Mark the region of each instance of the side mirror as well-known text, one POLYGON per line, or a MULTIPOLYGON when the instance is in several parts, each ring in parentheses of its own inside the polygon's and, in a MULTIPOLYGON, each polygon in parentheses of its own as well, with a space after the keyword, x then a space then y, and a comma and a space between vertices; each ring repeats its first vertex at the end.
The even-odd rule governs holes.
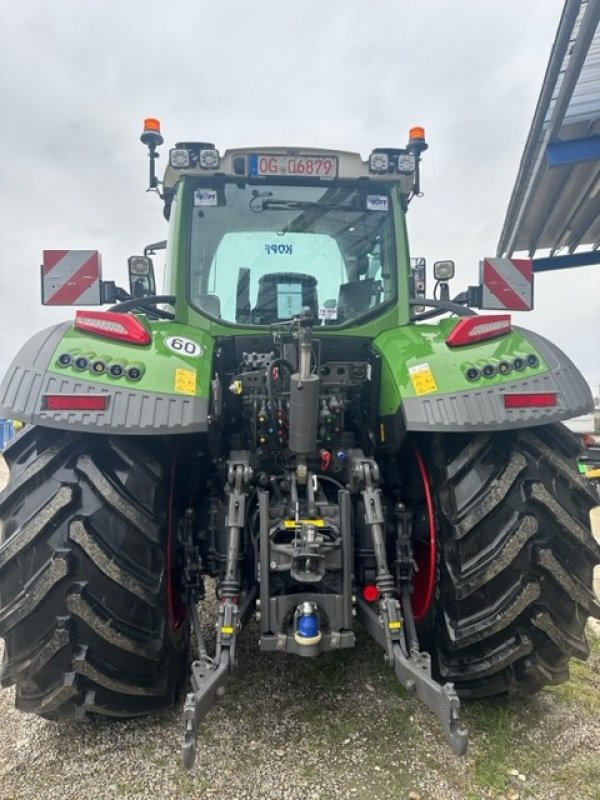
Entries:
POLYGON ((440 261, 434 262, 434 277, 437 283, 436 286, 439 286, 439 299, 442 301, 449 301, 450 299, 448 281, 454 277, 455 273, 455 263, 451 260, 440 261))
POLYGON ((156 295, 156 285, 153 264, 151 258, 144 256, 132 256, 128 258, 128 273, 131 296, 135 298, 156 295))

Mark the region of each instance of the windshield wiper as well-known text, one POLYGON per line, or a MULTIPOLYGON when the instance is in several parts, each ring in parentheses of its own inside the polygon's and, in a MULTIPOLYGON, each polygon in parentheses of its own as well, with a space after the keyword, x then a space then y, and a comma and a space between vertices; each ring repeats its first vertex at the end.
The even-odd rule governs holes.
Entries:
POLYGON ((262 210, 291 209, 313 209, 340 210, 351 211, 356 210, 351 205, 339 203, 330 203, 318 201, 305 201, 269 199, 262 201, 262 210))
POLYGON ((269 210, 299 210, 299 214, 278 233, 283 234, 294 231, 299 232, 307 230, 330 211, 356 212, 357 210, 352 203, 344 202, 351 198, 354 189, 350 187, 332 187, 326 191, 320 199, 314 201, 289 199, 273 197, 271 192, 260 194, 256 191, 250 203, 251 210, 257 213, 269 210))

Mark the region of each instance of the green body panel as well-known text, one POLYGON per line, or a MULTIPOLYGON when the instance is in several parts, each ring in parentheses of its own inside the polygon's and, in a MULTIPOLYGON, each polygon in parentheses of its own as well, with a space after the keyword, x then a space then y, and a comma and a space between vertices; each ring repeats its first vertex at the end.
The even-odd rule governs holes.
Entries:
POLYGON ((81 380, 89 380, 97 384, 113 387, 124 386, 128 388, 167 395, 191 395, 208 398, 210 386, 214 341, 206 332, 173 322, 161 321, 146 323, 152 334, 152 341, 149 345, 141 346, 83 332, 72 327, 67 330, 48 365, 48 372, 81 380), (81 371, 72 366, 62 367, 57 360, 62 353, 80 354, 100 359, 107 363, 142 366, 143 374, 140 380, 133 381, 125 376, 114 378, 106 372, 98 374, 89 369, 81 371), (179 353, 168 347, 165 341, 172 335, 196 343, 201 349, 200 355, 187 355, 179 353))
POLYGON ((424 324, 407 326, 382 333, 374 340, 374 347, 381 354, 383 363, 380 405, 380 415, 396 414, 404 398, 446 393, 486 386, 497 386, 514 381, 516 377, 528 377, 548 371, 548 367, 540 354, 521 331, 513 331, 508 335, 462 347, 449 347, 445 340, 458 321, 455 316, 433 325, 424 324), (469 381, 464 374, 471 367, 482 368, 486 363, 496 365, 503 361, 511 361, 516 357, 525 358, 533 353, 539 358, 539 366, 518 373, 512 372, 505 376, 498 374, 491 378, 480 377, 477 381, 469 381), (409 371, 419 368, 421 380, 409 371))

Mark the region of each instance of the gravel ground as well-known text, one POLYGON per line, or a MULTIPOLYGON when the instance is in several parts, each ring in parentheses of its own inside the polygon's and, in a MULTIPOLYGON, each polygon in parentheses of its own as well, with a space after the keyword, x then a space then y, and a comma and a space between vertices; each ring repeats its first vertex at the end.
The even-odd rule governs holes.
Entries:
MULTIPOLYGON (((313 660, 278 657, 256 652, 257 628, 252 624, 241 634, 240 663, 229 684, 227 694, 203 724, 195 770, 189 775, 180 766, 181 705, 164 715, 113 724, 56 724, 14 711, 14 690, 0 691, 0 800, 115 798, 138 800, 217 798, 224 800, 308 800, 364 797, 415 800, 474 800, 478 798, 599 800, 600 772, 596 763, 600 745, 600 719, 596 698, 600 696, 600 640, 572 683, 518 703, 494 702, 465 704, 463 716, 471 732, 470 752, 464 760, 451 755, 430 712, 404 693, 382 661, 381 652, 366 635, 360 636, 357 649, 313 660)), ((597 508, 594 521, 600 534, 600 512, 597 508)), ((4 466, 0 457, 0 486, 4 466)))

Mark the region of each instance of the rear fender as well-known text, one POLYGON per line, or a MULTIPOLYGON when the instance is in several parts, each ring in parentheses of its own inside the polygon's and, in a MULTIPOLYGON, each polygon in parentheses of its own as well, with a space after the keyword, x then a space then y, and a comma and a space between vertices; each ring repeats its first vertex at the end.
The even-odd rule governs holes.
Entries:
POLYGON ((449 347, 445 340, 456 323, 456 318, 451 318, 434 325, 415 325, 386 332, 375 339, 374 346, 381 353, 383 365, 380 413, 380 444, 389 443, 389 438, 398 439, 405 431, 431 431, 456 432, 513 429, 561 421, 593 410, 593 401, 590 389, 578 369, 560 349, 540 335, 521 328, 513 328, 511 333, 497 338, 461 347, 449 347), (539 408, 505 408, 504 395, 514 393, 547 393, 556 395, 556 404, 539 408))
POLYGON ((170 322, 146 323, 152 337, 151 344, 141 346, 79 331, 68 321, 37 333, 23 346, 10 366, 0 386, 0 415, 41 426, 91 432, 108 432, 126 434, 161 434, 207 431, 207 426, 213 347, 212 339, 197 329, 170 322), (67 395, 92 394, 108 396, 107 407, 102 411, 51 411, 46 408, 47 395, 67 395), (114 363, 124 367, 123 374, 117 377, 110 375, 109 368, 114 363), (89 366, 83 369, 76 368, 73 362, 79 355, 88 360, 89 366), (135 365, 141 374, 139 378, 131 379, 126 371, 135 365), (59 360, 62 354, 70 354, 73 360, 67 366, 59 360), (98 362, 106 367, 97 373, 92 366, 98 362))

